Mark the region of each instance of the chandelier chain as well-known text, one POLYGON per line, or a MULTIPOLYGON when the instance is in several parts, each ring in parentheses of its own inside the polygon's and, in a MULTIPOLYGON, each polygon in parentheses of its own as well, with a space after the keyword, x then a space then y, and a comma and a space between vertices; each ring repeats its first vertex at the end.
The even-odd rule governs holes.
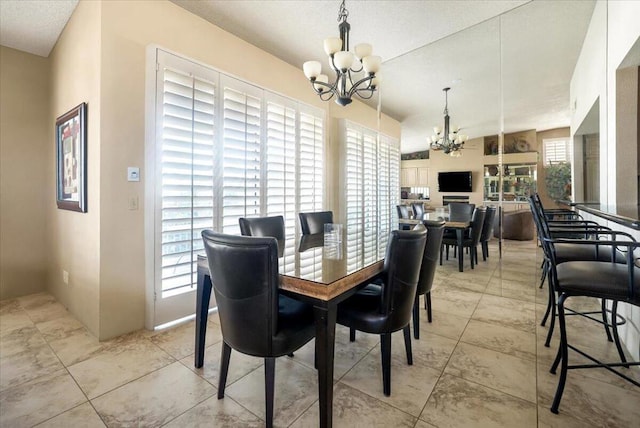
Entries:
POLYGON ((345 0, 342 0, 342 1, 339 12, 337 21, 339 22, 346 21, 347 18, 349 13, 345 5, 345 0))

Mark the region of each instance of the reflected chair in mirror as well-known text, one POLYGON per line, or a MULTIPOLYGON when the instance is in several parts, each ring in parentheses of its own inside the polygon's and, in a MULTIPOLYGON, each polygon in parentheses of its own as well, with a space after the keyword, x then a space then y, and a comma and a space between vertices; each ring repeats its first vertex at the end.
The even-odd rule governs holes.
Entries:
POLYGON ((486 209, 486 213, 483 226, 482 231, 480 238, 481 249, 484 262, 489 256, 489 250, 488 241, 492 238, 494 229, 494 222, 497 211, 497 207, 493 206, 488 206, 486 209))
POLYGON ((274 216, 270 217, 239 218, 239 223, 241 234, 245 236, 266 237, 272 237, 276 238, 278 245, 278 257, 282 257, 284 253, 285 241, 286 237, 284 220, 283 216, 274 216))
POLYGON ((392 231, 387 248, 383 271, 379 277, 382 283, 379 287, 379 293, 373 293, 355 294, 338 305, 337 322, 351 329, 373 334, 379 334, 381 338, 381 347, 383 382, 383 392, 385 396, 389 396, 391 392, 391 334, 396 331, 403 330, 408 364, 413 364, 412 360, 410 324, 427 233, 425 229, 417 231, 392 231))
POLYGON ((323 211, 321 212, 317 212, 299 213, 299 217, 303 236, 304 235, 309 235, 321 233, 324 233, 324 224, 333 223, 333 215, 332 211, 323 211))
MULTIPOLYGON (((397 212, 399 220, 400 219, 409 219, 411 218, 409 206, 405 205, 396 205, 397 212)), ((399 224, 399 229, 402 230, 411 230, 411 225, 405 224, 399 224)))
MULTIPOLYGON (((469 257, 472 269, 474 269, 478 261, 477 252, 477 247, 479 244, 481 234, 486 214, 486 210, 484 207, 475 208, 471 221, 471 225, 469 229, 469 233, 464 235, 462 242, 462 248, 469 248, 469 257)), ((442 264, 442 254, 446 247, 447 259, 448 261, 449 246, 452 246, 459 251, 463 250, 457 248, 458 243, 457 238, 449 237, 445 235, 443 241, 440 252, 440 264, 442 264)))
POLYGON ((448 204, 449 210, 449 221, 468 221, 471 219, 475 209, 475 204, 469 203, 452 202, 448 204))
POLYGON ((425 214, 424 208, 424 204, 422 203, 412 203, 411 206, 413 213, 413 218, 415 219, 422 220, 424 217, 424 212, 425 214))
MULTIPOLYGON (((475 208, 475 204, 469 203, 456 202, 452 202, 448 204, 449 210, 449 221, 471 221, 475 208)), ((454 230, 445 228, 444 238, 456 239, 456 231, 454 230)), ((466 235, 468 236, 468 232, 466 235)))
POLYGON ((278 250, 276 239, 272 237, 254 237, 219 234, 210 230, 203 230, 202 235, 218 309, 223 339, 218 388, 218 399, 224 398, 227 376, 232 349, 247 355, 264 358, 265 370, 266 426, 271 428, 273 421, 275 359, 294 352, 315 337, 314 315, 312 306, 290 298, 279 293, 278 250))
MULTIPOLYGON (((569 327, 566 323, 566 316, 565 306, 568 300, 574 297, 593 298, 596 302, 600 299, 611 302, 613 319, 616 319, 617 309, 619 302, 640 307, 640 272, 638 254, 640 250, 640 243, 632 241, 625 241, 625 237, 616 232, 607 240, 582 240, 542 237, 543 245, 550 256, 550 280, 559 296, 557 302, 558 319, 560 330, 560 345, 555 359, 550 370, 553 375, 560 364, 561 370, 555 395, 551 407, 553 413, 558 413, 569 370, 580 369, 581 373, 586 369, 604 368, 640 388, 640 384, 628 370, 618 370, 622 367, 639 366, 640 362, 628 362, 618 339, 617 328, 613 329, 621 362, 604 362, 569 342, 569 327), (608 261, 569 261, 559 264, 555 258, 556 246, 562 244, 569 244, 589 246, 595 251, 604 245, 621 250, 625 255, 625 264, 608 261), (570 355, 580 354, 583 358, 574 365, 569 365, 569 349, 575 352, 570 355)), ((584 335, 584 326, 578 331, 571 332, 574 337, 584 335)))
POLYGON ((417 225, 415 229, 426 227, 427 233, 426 242, 421 263, 420 271, 413 311, 413 319, 414 335, 415 339, 419 339, 419 299, 421 295, 425 295, 425 308, 427 311, 428 322, 432 323, 431 291, 438 262, 438 256, 441 248, 444 230, 445 221, 431 221, 425 220, 423 225, 417 225))

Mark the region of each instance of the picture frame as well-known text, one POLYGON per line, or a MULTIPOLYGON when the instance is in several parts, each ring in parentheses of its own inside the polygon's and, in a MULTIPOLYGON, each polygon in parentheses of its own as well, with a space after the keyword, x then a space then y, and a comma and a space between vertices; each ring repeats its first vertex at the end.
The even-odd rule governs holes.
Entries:
POLYGON ((56 119, 55 127, 56 135, 56 176, 57 208, 62 209, 87 213, 87 139, 86 129, 87 103, 82 103, 56 119))

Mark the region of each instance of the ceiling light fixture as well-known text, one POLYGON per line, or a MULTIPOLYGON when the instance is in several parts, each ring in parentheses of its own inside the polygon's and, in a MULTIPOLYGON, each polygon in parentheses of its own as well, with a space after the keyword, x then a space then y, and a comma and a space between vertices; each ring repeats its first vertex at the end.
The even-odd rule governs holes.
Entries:
POLYGON ((453 157, 458 157, 462 155, 461 151, 464 147, 464 142, 468 140, 468 136, 459 133, 459 128, 456 126, 450 128, 450 119, 448 111, 448 92, 451 88, 447 87, 442 90, 445 92, 444 126, 444 130, 438 126, 433 127, 434 135, 429 139, 430 143, 430 148, 433 150, 443 150, 445 154, 448 154, 453 157))
POLYGON ((342 0, 338 17, 340 37, 331 37, 324 40, 324 49, 329 57, 329 63, 336 75, 335 81, 329 84, 329 77, 325 74, 321 74, 321 63, 317 61, 308 61, 303 64, 304 75, 310 80, 313 88, 323 101, 329 101, 335 94, 337 105, 346 106, 352 102, 352 96, 356 94, 363 99, 370 99, 380 83, 380 77, 375 75, 380 70, 381 56, 372 56, 372 46, 366 43, 362 43, 355 46, 354 53, 349 52, 349 39, 350 25, 347 21, 348 12, 345 6, 345 0, 342 0))

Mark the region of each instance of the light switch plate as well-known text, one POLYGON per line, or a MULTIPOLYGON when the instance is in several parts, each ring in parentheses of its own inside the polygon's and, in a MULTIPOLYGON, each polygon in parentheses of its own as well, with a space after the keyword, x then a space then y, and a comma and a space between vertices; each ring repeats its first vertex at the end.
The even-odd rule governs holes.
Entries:
POLYGON ((127 175, 128 181, 132 182, 136 182, 140 181, 140 174, 139 167, 128 167, 127 171, 127 175))

